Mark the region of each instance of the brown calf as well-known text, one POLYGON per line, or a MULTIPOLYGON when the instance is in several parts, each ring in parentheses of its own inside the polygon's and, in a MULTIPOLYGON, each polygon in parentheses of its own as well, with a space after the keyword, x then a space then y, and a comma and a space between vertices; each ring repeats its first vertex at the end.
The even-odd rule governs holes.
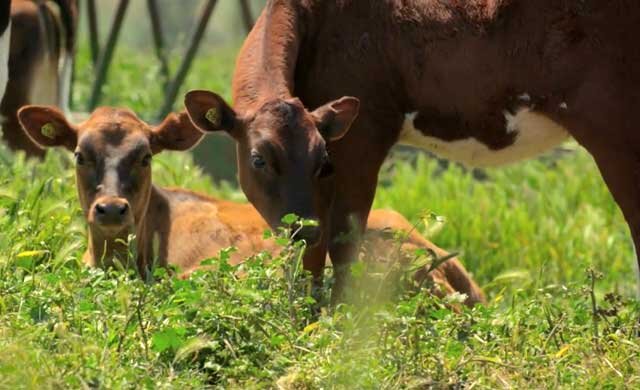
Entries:
POLYGON ((269 0, 238 56, 233 83, 234 110, 230 108, 217 96, 198 91, 188 95, 185 102, 194 122, 205 131, 227 131, 237 142, 240 184, 250 200, 273 227, 284 213, 295 212, 320 220, 321 233, 308 234, 319 238, 317 247, 305 255, 305 266, 320 276, 327 248, 335 266, 352 260, 356 243, 334 239, 350 229, 352 216, 362 229, 374 197, 379 169, 390 148, 397 143, 416 145, 447 158, 475 166, 494 166, 535 155, 572 136, 593 155, 606 183, 625 216, 637 248, 640 244, 640 132, 633 113, 640 109, 640 46, 635 38, 640 32, 640 2, 624 0, 461 0, 457 1, 373 0, 269 0))
POLYGON ((11 0, 11 18, 10 47, 8 59, 8 82, 0 104, 0 123, 4 139, 12 150, 24 150, 29 156, 42 156, 45 152, 31 141, 21 129, 17 117, 17 110, 25 104, 39 104, 56 105, 68 112, 68 99, 75 43, 75 36, 77 20, 77 0, 11 0))
MULTIPOLYGON (((216 256, 222 248, 233 246, 239 248, 230 261, 237 263, 261 250, 276 251, 273 241, 263 241, 262 234, 268 226, 252 206, 219 200, 186 190, 161 188, 153 185, 151 175, 151 157, 163 150, 185 150, 195 145, 205 135, 192 125, 185 113, 169 115, 159 126, 152 127, 141 121, 129 110, 106 108, 97 109, 86 122, 76 125, 70 124, 61 112, 52 107, 28 106, 19 111, 20 122, 33 141, 44 147, 62 146, 75 153, 77 186, 80 202, 89 226, 89 243, 85 261, 88 265, 107 267, 113 265, 113 258, 127 259, 127 237, 131 232, 137 236, 137 267, 143 274, 155 259, 161 267, 171 263, 188 273, 197 268, 202 260, 216 256)), ((468 295, 467 304, 483 302, 483 294, 456 258, 446 262, 428 276, 447 293, 458 291, 468 295)), ((393 229, 411 232, 406 243, 407 249, 419 247, 432 250, 442 257, 446 253, 413 231, 412 227, 400 214, 390 211, 374 211, 369 222, 374 231, 393 229)), ((374 251, 389 247, 389 242, 377 242, 374 251)))

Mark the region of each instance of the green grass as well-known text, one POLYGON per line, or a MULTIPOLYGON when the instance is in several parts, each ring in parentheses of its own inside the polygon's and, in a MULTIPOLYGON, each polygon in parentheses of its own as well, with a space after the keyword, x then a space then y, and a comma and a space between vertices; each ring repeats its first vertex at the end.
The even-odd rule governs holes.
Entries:
POLYGON ((480 182, 455 167, 442 172, 432 160, 421 154, 411 163, 390 163, 383 177, 383 185, 377 193, 375 207, 391 207, 408 216, 418 216, 426 209, 444 217, 447 222, 429 236, 446 249, 461 251, 468 267, 489 291, 496 292, 502 288, 530 290, 552 284, 563 284, 583 280, 587 267, 595 267, 605 273, 600 285, 603 289, 619 291, 632 296, 636 286, 633 249, 626 223, 603 182, 591 157, 581 148, 570 142, 565 148, 572 152, 559 157, 550 156, 504 168, 488 170, 488 181, 480 182))
MULTIPOLYGON (((307 293, 308 283, 297 267, 295 248, 284 247, 284 253, 265 266, 260 256, 243 266, 248 277, 238 280, 221 255, 217 272, 198 273, 188 280, 177 280, 159 271, 155 283, 145 284, 130 275, 85 269, 79 261, 86 246, 85 229, 75 191, 70 157, 63 152, 50 152, 44 162, 27 161, 0 148, 0 388, 165 388, 169 387, 274 388, 420 388, 440 387, 619 388, 640 386, 640 304, 632 298, 636 284, 632 249, 624 221, 586 152, 570 143, 573 152, 488 171, 488 180, 480 182, 456 167, 441 172, 436 162, 423 155, 396 154, 383 169, 375 206, 395 208, 411 219, 439 246, 461 252, 463 261, 488 294, 489 305, 455 314, 443 302, 420 292, 405 291, 380 300, 374 290, 380 275, 366 272, 356 278, 351 304, 314 316, 307 293)), ((116 57, 104 103, 128 106, 150 118, 161 104, 156 69, 149 66, 147 56, 124 52, 116 57)), ((154 180, 162 184, 183 186, 227 198, 243 199, 236 187, 216 185, 195 166, 189 154, 166 154, 154 160, 154 180)), ((200 56, 184 88, 212 88, 228 97, 234 49, 200 56)), ((75 98, 77 105, 87 98, 91 72, 87 67, 86 51, 82 51, 75 98)))

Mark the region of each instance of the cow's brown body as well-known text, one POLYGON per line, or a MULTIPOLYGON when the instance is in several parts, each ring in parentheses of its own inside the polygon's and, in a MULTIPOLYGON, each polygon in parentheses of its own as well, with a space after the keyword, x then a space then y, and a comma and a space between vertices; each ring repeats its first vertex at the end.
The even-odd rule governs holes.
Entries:
MULTIPOLYGON (((293 156, 292 149, 315 151, 323 129, 309 121, 309 110, 346 94, 360 99, 362 109, 350 129, 342 139, 326 140, 335 172, 332 185, 335 199, 322 203, 330 190, 319 184, 289 204, 305 204, 321 222, 322 238, 305 259, 308 268, 319 274, 327 247, 336 266, 352 259, 354 244, 334 239, 350 228, 349 215, 363 226, 373 201, 379 168, 393 145, 403 141, 473 165, 498 165, 534 155, 572 135, 594 156, 604 178, 629 223, 636 246, 640 245, 640 135, 634 114, 640 107, 640 47, 636 38, 640 30, 640 2, 625 0, 471 0, 449 1, 423 0, 270 0, 247 39, 238 58, 233 83, 235 125, 228 130, 238 143, 240 181, 248 197, 273 225, 278 221, 269 215, 292 211, 290 206, 277 209, 277 198, 302 178, 302 170, 281 172, 268 179, 242 167, 248 159, 248 150, 260 149, 262 144, 282 145, 291 166, 315 165, 310 157, 293 156), (276 103, 288 104, 296 114, 285 122, 290 131, 282 131, 281 121, 270 119, 271 126, 265 125, 267 107, 276 103)), ((186 99, 192 118, 205 110, 190 109, 195 99, 186 99)), ((339 107, 333 111, 339 114, 350 111, 339 107)))
MULTIPOLYGON (((157 266, 177 265, 186 275, 197 268, 204 259, 216 257, 223 248, 234 246, 239 250, 232 254, 231 262, 236 264, 260 251, 276 252, 277 248, 272 240, 263 240, 263 233, 268 226, 253 206, 220 200, 182 189, 159 188, 151 183, 150 156, 164 149, 183 150, 194 146, 204 135, 192 125, 185 114, 171 115, 159 126, 152 127, 141 121, 129 110, 102 108, 95 111, 87 121, 75 126, 67 122, 62 113, 51 107, 28 106, 18 112, 21 122, 31 138, 42 146, 63 146, 76 153, 76 176, 80 202, 89 226, 89 244, 84 260, 89 266, 112 267, 115 258, 124 261, 129 258, 127 242, 129 234, 136 234, 137 267, 144 274, 155 262, 157 266)), ((470 277, 458 260, 453 258, 441 265, 429 275, 419 274, 420 279, 430 278, 446 293, 459 292, 467 294, 469 305, 484 301, 482 292, 470 277)), ((404 217, 395 212, 379 210, 372 213, 370 223, 373 231, 403 230, 410 234, 403 244, 406 250, 421 248, 432 250, 441 257, 448 254, 420 236, 404 217)), ((388 240, 375 239, 372 248, 376 253, 392 246, 388 240)))
POLYGON ((11 33, 10 50, 8 63, 9 77, 5 93, 0 98, 0 124, 2 128, 3 138, 12 150, 24 150, 29 156, 42 156, 44 151, 32 142, 21 129, 17 117, 17 110, 22 106, 28 104, 38 104, 57 105, 68 111, 68 98, 75 43, 75 36, 77 20, 77 4, 75 0, 11 0, 11 33))

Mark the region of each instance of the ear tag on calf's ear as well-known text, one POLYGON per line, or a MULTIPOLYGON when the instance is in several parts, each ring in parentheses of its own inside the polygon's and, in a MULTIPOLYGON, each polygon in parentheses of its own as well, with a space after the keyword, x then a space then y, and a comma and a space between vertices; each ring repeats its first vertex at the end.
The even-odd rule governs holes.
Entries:
POLYGON ((220 126, 220 119, 219 117, 217 108, 213 107, 215 108, 211 108, 206 112, 205 117, 213 126, 218 127, 220 126))
POLYGON ((46 137, 54 140, 57 134, 57 131, 55 127, 52 123, 46 123, 41 127, 41 131, 42 135, 46 137))

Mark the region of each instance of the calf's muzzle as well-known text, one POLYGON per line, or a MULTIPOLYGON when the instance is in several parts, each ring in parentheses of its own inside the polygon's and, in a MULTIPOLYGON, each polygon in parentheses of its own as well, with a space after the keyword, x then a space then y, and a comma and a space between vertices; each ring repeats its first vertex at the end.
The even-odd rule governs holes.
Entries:
POLYGON ((116 227, 125 225, 129 221, 130 207, 128 201, 122 198, 108 197, 110 198, 102 198, 97 200, 94 204, 93 211, 95 219, 98 225, 116 227))

